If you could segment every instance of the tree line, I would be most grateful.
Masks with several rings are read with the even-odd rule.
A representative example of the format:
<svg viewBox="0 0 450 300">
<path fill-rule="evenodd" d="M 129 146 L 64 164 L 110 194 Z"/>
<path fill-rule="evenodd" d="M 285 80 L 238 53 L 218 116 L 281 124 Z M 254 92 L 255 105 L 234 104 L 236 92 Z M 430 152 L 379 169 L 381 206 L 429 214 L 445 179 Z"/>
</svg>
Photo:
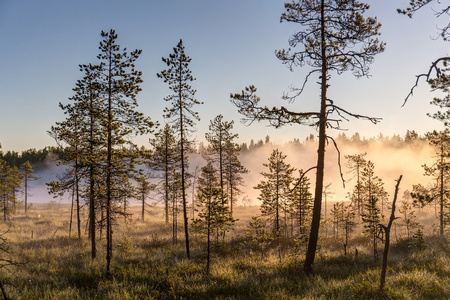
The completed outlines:
<svg viewBox="0 0 450 300">
<path fill-rule="evenodd" d="M 29 161 L 27 160 L 18 166 L 10 163 L 1 156 L 0 157 L 0 210 L 2 214 L 3 221 L 6 222 L 10 220 L 13 215 L 17 212 L 20 196 L 20 194 L 23 194 L 24 200 L 24 211 L 26 215 L 29 206 L 28 199 L 30 189 L 29 185 L 30 181 L 37 180 L 39 177 L 33 174 L 34 170 Z"/>
</svg>

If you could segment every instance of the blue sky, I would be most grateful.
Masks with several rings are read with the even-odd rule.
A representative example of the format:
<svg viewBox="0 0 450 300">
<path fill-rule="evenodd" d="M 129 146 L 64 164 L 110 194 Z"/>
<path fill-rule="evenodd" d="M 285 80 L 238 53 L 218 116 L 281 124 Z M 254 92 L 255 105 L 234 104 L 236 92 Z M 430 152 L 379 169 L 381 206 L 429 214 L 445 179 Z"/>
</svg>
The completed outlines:
<svg viewBox="0 0 450 300">
<path fill-rule="evenodd" d="M 239 123 L 240 116 L 229 100 L 229 93 L 239 91 L 249 84 L 257 85 L 263 103 L 270 105 L 286 105 L 280 98 L 290 85 L 299 85 L 309 70 L 298 68 L 291 72 L 275 58 L 274 50 L 288 47 L 287 40 L 296 29 L 294 24 L 279 23 L 284 1 L 270 0 L 180 0 L 164 1 L 142 0 L 117 1 L 83 0 L 72 1 L 50 0 L 0 0 L 0 142 L 4 150 L 20 151 L 30 148 L 41 148 L 55 143 L 46 133 L 54 123 L 65 118 L 57 104 L 68 101 L 77 80 L 83 77 L 77 65 L 96 61 L 101 30 L 115 29 L 119 36 L 118 43 L 131 50 L 142 48 L 143 52 L 136 65 L 143 73 L 142 91 L 139 95 L 140 110 L 155 120 L 163 121 L 162 112 L 166 104 L 162 99 L 169 93 L 167 86 L 155 75 L 165 67 L 160 58 L 167 57 L 181 37 L 185 43 L 187 54 L 192 58 L 191 69 L 197 79 L 192 86 L 198 90 L 197 99 L 205 103 L 197 108 L 201 117 L 195 137 L 199 141 L 203 140 L 210 121 L 218 114 L 223 114 L 225 120 L 235 120 L 235 131 L 240 133 L 240 142 L 262 139 L 268 134 L 275 143 L 296 138 L 302 140 L 315 130 L 307 127 L 294 126 L 276 130 L 267 127 L 265 122 L 246 127 Z M 438 31 L 431 7 L 421 11 L 411 20 L 396 13 L 396 8 L 407 5 L 408 0 L 372 0 L 367 2 L 372 5 L 369 15 L 376 15 L 383 26 L 381 39 L 387 43 L 386 52 L 377 56 L 372 66 L 370 79 L 356 79 L 349 74 L 332 76 L 329 96 L 342 106 L 354 112 L 384 118 L 378 126 L 361 120 L 343 124 L 350 135 L 357 131 L 364 136 L 404 134 L 408 128 L 422 133 L 434 129 L 439 129 L 443 126 L 425 115 L 433 110 L 429 103 L 433 96 L 424 82 L 404 108 L 400 107 L 415 79 L 414 75 L 426 71 L 431 61 L 437 57 L 450 54 L 448 45 L 440 40 L 432 40 Z M 304 95 L 291 106 L 293 110 L 317 108 L 319 95 L 316 79 L 310 81 Z M 148 136 L 137 138 L 137 143 L 147 145 Z"/>
</svg>

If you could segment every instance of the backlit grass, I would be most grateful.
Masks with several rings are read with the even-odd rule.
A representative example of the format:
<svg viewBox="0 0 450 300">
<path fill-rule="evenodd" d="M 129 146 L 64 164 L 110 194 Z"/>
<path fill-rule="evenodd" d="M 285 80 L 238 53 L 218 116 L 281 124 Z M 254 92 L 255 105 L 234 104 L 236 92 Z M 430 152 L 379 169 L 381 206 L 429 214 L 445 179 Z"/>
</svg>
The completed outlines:
<svg viewBox="0 0 450 300">
<path fill-rule="evenodd" d="M 191 261 L 185 258 L 182 230 L 180 230 L 178 244 L 173 245 L 171 229 L 162 222 L 162 212 L 155 208 L 144 223 L 138 219 L 139 213 L 126 223 L 121 218 L 115 228 L 112 273 L 105 274 L 105 242 L 104 237 L 98 242 L 98 259 L 90 259 L 90 247 L 84 222 L 82 229 L 82 239 L 76 238 L 76 225 L 72 229 L 72 237 L 68 237 L 68 223 L 70 212 L 68 208 L 43 206 L 30 211 L 28 217 L 18 216 L 8 224 L 2 224 L 0 230 L 10 229 L 6 235 L 14 252 L 10 258 L 22 264 L 1 269 L 0 277 L 9 296 L 14 299 L 446 299 L 450 298 L 450 249 L 448 240 L 433 236 L 425 237 L 429 246 L 426 250 L 419 252 L 412 250 L 402 242 L 393 244 L 390 257 L 385 291 L 380 294 L 378 290 L 380 266 L 373 261 L 369 244 L 361 237 L 355 238 L 348 255 L 343 255 L 342 245 L 330 238 L 322 237 L 313 276 L 305 276 L 302 270 L 303 252 L 296 253 L 286 243 L 280 257 L 276 247 L 272 247 L 263 258 L 260 253 L 251 251 L 246 247 L 244 231 L 250 217 L 258 213 L 258 208 L 236 208 L 236 217 L 240 219 L 234 231 L 227 234 L 225 240 L 215 251 L 209 276 L 205 273 L 204 247 L 197 235 L 192 235 Z M 354 246 L 358 247 L 359 257 L 354 256 Z M 86 220 L 86 211 L 81 219 Z"/>
</svg>

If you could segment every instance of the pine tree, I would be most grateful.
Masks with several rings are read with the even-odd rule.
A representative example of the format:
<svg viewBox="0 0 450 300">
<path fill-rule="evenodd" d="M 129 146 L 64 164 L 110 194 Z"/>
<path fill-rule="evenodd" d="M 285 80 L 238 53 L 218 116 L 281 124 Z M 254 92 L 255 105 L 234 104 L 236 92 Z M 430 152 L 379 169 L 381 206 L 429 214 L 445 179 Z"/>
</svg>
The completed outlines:
<svg viewBox="0 0 450 300">
<path fill-rule="evenodd" d="M 234 121 L 229 122 L 223 121 L 223 117 L 220 113 L 214 120 L 210 121 L 209 130 L 205 135 L 206 140 L 209 142 L 213 153 L 208 153 L 213 156 L 217 157 L 212 159 L 217 162 L 219 166 L 219 174 L 220 186 L 224 191 L 224 184 L 225 162 L 224 164 L 225 156 L 226 146 L 229 146 L 232 142 L 238 135 L 236 134 L 232 134 L 231 131 L 233 128 Z"/>
<path fill-rule="evenodd" d="M 267 228 L 266 223 L 262 220 L 260 216 L 253 216 L 250 221 L 248 226 L 245 230 L 246 240 L 246 245 L 252 245 L 256 244 L 256 246 L 261 252 L 261 256 L 264 257 L 265 251 L 270 244 L 273 240 L 273 235 L 269 233 L 266 229 Z"/>
<path fill-rule="evenodd" d="M 217 172 L 210 161 L 208 164 L 201 169 L 201 175 L 198 181 L 199 189 L 197 202 L 198 214 L 197 218 L 193 222 L 193 229 L 206 235 L 207 243 L 207 263 L 206 267 L 207 273 L 209 273 L 210 267 L 211 237 L 214 232 L 228 231 L 235 221 L 223 200 L 226 196 L 223 192 L 217 179 Z"/>
<path fill-rule="evenodd" d="M 185 234 L 186 254 L 189 259 L 190 257 L 189 234 L 188 226 L 187 207 L 186 193 L 187 187 L 187 151 L 190 145 L 189 134 L 195 125 L 194 120 L 200 121 L 198 113 L 193 110 L 194 105 L 202 103 L 194 98 L 196 91 L 190 86 L 190 82 L 195 80 L 191 73 L 189 66 L 191 58 L 185 54 L 185 48 L 181 39 L 175 48 L 173 48 L 174 53 L 167 58 L 162 58 L 163 62 L 167 65 L 168 69 L 164 70 L 157 74 L 158 78 L 163 78 L 165 83 L 168 83 L 170 90 L 174 93 L 163 99 L 173 104 L 171 108 L 167 108 L 163 111 L 166 113 L 164 117 L 170 119 L 178 133 L 180 142 L 180 149 L 179 149 L 181 168 L 181 184 L 182 196 L 183 214 Z"/>
<path fill-rule="evenodd" d="M 248 171 L 241 163 L 238 158 L 240 148 L 238 144 L 233 141 L 238 138 L 238 134 L 232 133 L 234 122 L 223 121 L 223 115 L 218 115 L 211 123 L 209 127 L 210 132 L 205 134 L 206 139 L 210 144 L 210 150 L 207 154 L 208 157 L 218 164 L 219 173 L 220 187 L 228 194 L 230 211 L 233 212 L 233 206 L 236 201 L 236 195 L 240 193 L 239 185 L 242 185 L 243 179 L 242 174 L 248 173 Z"/>
<path fill-rule="evenodd" d="M 262 164 L 268 168 L 268 172 L 260 172 L 266 178 L 253 188 L 261 190 L 258 199 L 262 201 L 261 206 L 261 214 L 270 218 L 273 234 L 279 239 L 283 231 L 286 230 L 286 223 L 283 224 L 282 219 L 284 213 L 286 213 L 287 203 L 290 199 L 290 185 L 292 181 L 292 174 L 295 169 L 285 162 L 286 156 L 281 153 L 278 149 L 274 149 L 267 163 Z"/>
<path fill-rule="evenodd" d="M 64 142 L 66 146 L 65 149 L 64 163 L 68 165 L 68 167 L 64 176 L 65 181 L 53 181 L 48 184 L 50 188 L 49 192 L 51 193 L 60 194 L 66 192 L 74 192 L 74 196 L 76 204 L 78 238 L 81 239 L 80 203 L 80 183 L 82 171 L 81 162 L 81 152 L 83 136 L 81 131 L 81 119 L 82 111 L 78 110 L 78 103 L 65 105 L 60 103 L 59 106 L 68 116 L 65 121 L 56 123 L 56 126 L 52 126 L 51 130 L 49 134 L 54 137 L 57 143 L 61 146 L 60 142 Z"/>
<path fill-rule="evenodd" d="M 356 225 L 355 218 L 355 213 L 353 210 L 351 205 L 346 205 L 342 207 L 342 215 L 341 213 L 342 219 L 340 225 L 344 232 L 344 240 L 343 244 L 344 248 L 344 255 L 348 254 L 347 253 L 347 248 L 350 235 L 354 230 Z"/>
<path fill-rule="evenodd" d="M 169 214 L 170 198 L 169 194 L 170 186 L 174 182 L 171 178 L 174 169 L 178 169 L 180 164 L 179 161 L 179 156 L 177 152 L 178 142 L 175 136 L 175 132 L 169 124 L 166 124 L 165 127 L 156 132 L 154 139 L 150 139 L 151 148 L 152 146 L 149 164 L 150 168 L 155 171 L 160 175 L 161 180 L 159 184 L 162 188 L 161 194 L 163 198 L 165 214 L 165 223 L 169 225 Z"/>
<path fill-rule="evenodd" d="M 34 171 L 32 167 L 29 162 L 30 161 L 27 161 L 21 165 L 21 169 L 23 178 L 24 192 L 24 196 L 25 214 L 27 214 L 28 204 L 29 188 L 30 190 L 29 183 L 31 181 L 33 181 L 39 179 L 39 177 L 33 174 Z"/>
<path fill-rule="evenodd" d="M 240 146 L 236 143 L 230 142 L 226 144 L 225 159 L 225 178 L 227 185 L 226 191 L 229 196 L 229 204 L 231 213 L 233 213 L 234 206 L 237 201 L 237 197 L 241 192 L 240 186 L 242 186 L 244 181 L 242 175 L 250 172 L 249 170 L 243 166 L 239 159 L 239 154 L 241 150 Z"/>
<path fill-rule="evenodd" d="M 367 166 L 363 169 L 361 178 L 362 182 L 363 200 L 363 212 L 361 215 L 362 221 L 364 224 L 365 231 L 372 239 L 374 258 L 376 262 L 378 258 L 377 245 L 377 233 L 378 225 L 382 219 L 381 208 L 381 202 L 387 197 L 387 193 L 384 189 L 382 180 L 378 177 L 374 175 L 374 165 L 371 161 L 367 161 Z"/>
<path fill-rule="evenodd" d="M 168 188 L 170 201 L 171 205 L 170 210 L 172 221 L 172 235 L 173 235 L 172 239 L 174 246 L 178 241 L 178 217 L 181 211 L 179 205 L 182 200 L 181 177 L 181 173 L 173 168 L 171 175 L 170 173 Z"/>
<path fill-rule="evenodd" d="M 291 213 L 291 217 L 296 223 L 298 227 L 298 235 L 305 235 L 311 218 L 312 209 L 313 205 L 313 199 L 312 194 L 310 191 L 310 182 L 308 177 L 304 176 L 303 170 L 299 170 L 299 175 L 296 186 L 291 192 L 290 197 L 291 197 L 290 204 L 291 208 L 290 213 Z"/>
<path fill-rule="evenodd" d="M 362 213 L 362 209 L 363 205 L 362 200 L 362 195 L 361 172 L 367 164 L 365 157 L 367 153 L 361 153 L 363 154 L 347 155 L 345 157 L 347 160 L 347 166 L 351 175 L 353 175 L 353 178 L 356 178 L 356 182 L 353 193 L 349 195 L 349 197 L 356 211 L 360 214 Z"/>
<path fill-rule="evenodd" d="M 129 53 L 116 44 L 118 36 L 112 28 L 109 32 L 101 32 L 102 40 L 99 47 L 100 53 L 97 57 L 99 61 L 97 72 L 102 115 L 100 124 L 103 137 L 102 146 L 105 151 L 105 161 L 103 166 L 105 181 L 106 236 L 107 240 L 106 253 L 106 269 L 109 273 L 112 256 L 112 240 L 113 210 L 115 202 L 120 201 L 117 183 L 129 176 L 125 176 L 129 171 L 129 163 L 134 161 L 139 151 L 124 151 L 125 146 L 131 144 L 126 137 L 133 135 L 149 133 L 154 124 L 141 113 L 135 110 L 138 104 L 136 99 L 137 95 L 141 90 L 140 85 L 142 72 L 135 69 L 135 62 L 143 50 L 135 50 Z M 124 154 L 127 161 L 122 159 Z M 129 157 L 131 152 L 133 156 Z"/>
<path fill-rule="evenodd" d="M 415 212 L 411 202 L 408 201 L 408 198 L 410 198 L 410 195 L 408 191 L 405 191 L 406 198 L 404 195 L 404 199 L 402 202 L 400 207 L 399 208 L 399 212 L 401 216 L 402 220 L 401 226 L 405 228 L 407 238 L 410 239 L 410 237 L 412 230 L 418 227 L 419 223 L 415 220 L 416 218 Z"/>
<path fill-rule="evenodd" d="M 156 186 L 155 184 L 151 184 L 149 181 L 148 175 L 144 174 L 142 170 L 140 170 L 140 172 L 138 176 L 136 176 L 136 181 L 137 185 L 136 190 L 136 197 L 141 203 L 141 217 L 143 222 L 144 220 L 145 212 L 145 208 L 147 204 L 146 201 L 147 198 L 150 193 Z"/>
<path fill-rule="evenodd" d="M 332 219 L 333 227 L 334 238 L 337 239 L 339 238 L 339 230 L 341 226 L 341 222 L 343 218 L 343 209 L 344 205 L 342 202 L 338 202 L 334 204 L 333 203 L 333 208 L 331 210 Z"/>
<path fill-rule="evenodd" d="M 1 209 L 0 209 L 3 213 L 3 221 L 6 223 L 10 215 L 13 210 L 13 205 L 14 199 L 12 199 L 12 194 L 13 188 L 11 180 L 11 167 L 2 159 L 0 159 L 0 195 Z"/>
<path fill-rule="evenodd" d="M 326 141 L 329 137 L 326 133 L 326 128 L 340 128 L 340 123 L 349 116 L 362 119 L 367 119 L 376 124 L 379 119 L 352 113 L 340 107 L 328 95 L 329 81 L 332 71 L 341 74 L 346 71 L 350 71 L 357 77 L 368 76 L 369 68 L 376 54 L 384 51 L 384 44 L 376 38 L 379 33 L 380 25 L 376 18 L 365 18 L 364 14 L 370 5 L 353 0 L 338 1 L 328 0 L 313 1 L 307 0 L 301 0 L 285 4 L 286 11 L 281 15 L 281 21 L 297 23 L 302 28 L 289 39 L 290 49 L 276 51 L 277 57 L 292 70 L 294 66 L 307 66 L 311 67 L 301 87 L 291 89 L 292 94 L 285 94 L 284 99 L 293 101 L 302 93 L 308 80 L 312 75 L 319 74 L 321 91 L 320 100 L 320 109 L 312 111 L 295 112 L 283 106 L 270 108 L 259 105 L 260 98 L 256 94 L 256 87 L 250 86 L 238 94 L 231 95 L 232 100 L 242 114 L 251 122 L 255 120 L 268 120 L 272 126 L 277 127 L 293 123 L 318 127 L 319 137 L 316 179 L 313 214 L 309 242 L 304 267 L 306 273 L 312 272 L 319 234 L 323 185 Z"/>
<path fill-rule="evenodd" d="M 448 130 L 446 130 L 439 132 L 435 131 L 427 133 L 426 135 L 432 145 L 436 148 L 436 152 L 438 159 L 431 166 L 423 165 L 425 172 L 425 176 L 429 176 L 433 178 L 436 183 L 433 184 L 429 187 L 425 187 L 421 184 L 413 185 L 413 191 L 411 195 L 414 199 L 413 204 L 418 207 L 423 207 L 432 202 L 439 206 L 439 227 L 440 235 L 444 234 L 446 207 L 448 204 L 448 193 L 450 178 L 450 164 L 447 159 L 450 153 L 450 134 Z"/>
<path fill-rule="evenodd" d="M 85 75 L 83 79 L 78 81 L 75 90 L 76 94 L 73 98 L 77 103 L 82 112 L 84 129 L 83 133 L 86 144 L 82 151 L 82 164 L 85 170 L 84 175 L 87 179 L 88 185 L 85 190 L 86 197 L 88 202 L 89 210 L 89 236 L 91 243 L 91 258 L 96 259 L 96 227 L 97 221 L 96 219 L 97 209 L 102 207 L 99 199 L 101 194 L 101 176 L 100 163 L 104 160 L 103 151 L 100 150 L 102 137 L 100 129 L 101 109 L 99 91 L 97 66 L 90 64 L 79 66 Z"/>
<path fill-rule="evenodd" d="M 24 179 L 21 172 L 20 171 L 17 166 L 10 167 L 8 179 L 10 190 L 10 202 L 12 205 L 12 211 L 15 215 L 16 211 L 16 206 L 19 201 L 18 200 L 18 194 L 20 193 L 23 180 Z"/>
<path fill-rule="evenodd" d="M 49 187 L 49 192 L 58 195 L 65 192 L 74 193 L 76 201 L 78 226 L 78 237 L 81 238 L 80 210 L 80 198 L 82 194 L 89 206 L 89 235 L 91 242 L 91 256 L 93 260 L 96 256 L 96 208 L 101 206 L 99 202 L 101 179 L 99 166 L 104 158 L 100 148 L 102 136 L 100 130 L 101 108 L 98 79 L 98 66 L 90 65 L 79 65 L 80 70 L 84 74 L 83 78 L 77 81 L 74 90 L 74 95 L 68 99 L 72 102 L 66 105 L 60 103 L 59 105 L 67 117 L 64 121 L 56 122 L 49 132 L 64 152 L 61 163 L 67 166 L 66 173 L 59 180 L 48 183 Z"/>
</svg>

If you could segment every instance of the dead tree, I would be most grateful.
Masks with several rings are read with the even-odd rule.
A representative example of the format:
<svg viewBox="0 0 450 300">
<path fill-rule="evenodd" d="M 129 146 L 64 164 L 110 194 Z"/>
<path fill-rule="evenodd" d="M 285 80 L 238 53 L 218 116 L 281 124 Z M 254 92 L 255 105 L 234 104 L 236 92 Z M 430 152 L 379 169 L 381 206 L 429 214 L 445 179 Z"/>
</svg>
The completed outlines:
<svg viewBox="0 0 450 300">
<path fill-rule="evenodd" d="M 402 177 L 402 175 L 400 175 L 400 177 L 396 180 L 397 184 L 396 184 L 393 202 L 392 204 L 391 215 L 387 226 L 380 224 L 379 223 L 379 227 L 383 230 L 385 238 L 385 244 L 382 261 L 382 266 L 380 280 L 380 292 L 382 292 L 384 288 L 385 284 L 386 271 L 387 265 L 387 260 L 389 251 L 390 243 L 390 233 L 391 227 L 395 219 L 396 219 L 395 214 L 395 207 L 398 193 L 399 187 Z"/>
</svg>

